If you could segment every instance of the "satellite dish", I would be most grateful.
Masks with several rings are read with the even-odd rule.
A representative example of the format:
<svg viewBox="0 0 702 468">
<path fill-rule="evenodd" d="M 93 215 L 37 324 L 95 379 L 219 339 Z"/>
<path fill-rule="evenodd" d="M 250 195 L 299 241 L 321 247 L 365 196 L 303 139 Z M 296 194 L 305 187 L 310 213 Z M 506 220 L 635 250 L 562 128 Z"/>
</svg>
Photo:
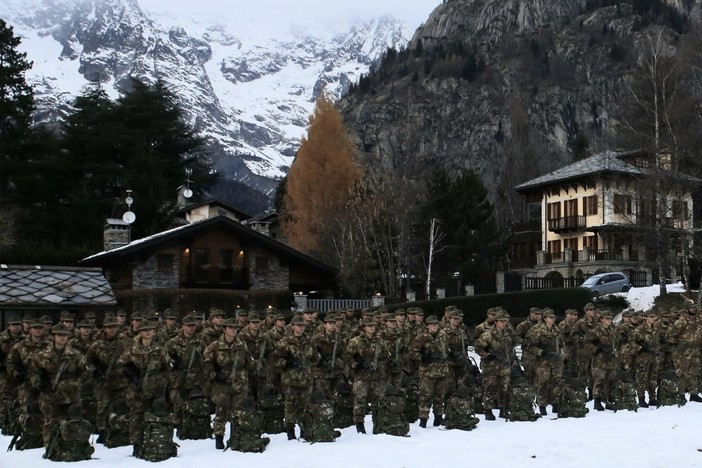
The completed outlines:
<svg viewBox="0 0 702 468">
<path fill-rule="evenodd" d="M 136 217 L 134 213 L 130 211 L 128 211 L 123 214 L 123 221 L 127 223 L 127 224 L 131 224 L 135 221 Z"/>
<path fill-rule="evenodd" d="M 185 191 L 184 189 L 183 196 L 186 198 L 191 198 L 193 194 L 193 191 L 190 189 L 186 189 Z"/>
<path fill-rule="evenodd" d="M 126 201 L 127 205 L 129 205 L 133 204 L 133 200 L 134 201 L 132 197 L 130 196 L 129 196 L 125 199 L 125 203 Z"/>
</svg>

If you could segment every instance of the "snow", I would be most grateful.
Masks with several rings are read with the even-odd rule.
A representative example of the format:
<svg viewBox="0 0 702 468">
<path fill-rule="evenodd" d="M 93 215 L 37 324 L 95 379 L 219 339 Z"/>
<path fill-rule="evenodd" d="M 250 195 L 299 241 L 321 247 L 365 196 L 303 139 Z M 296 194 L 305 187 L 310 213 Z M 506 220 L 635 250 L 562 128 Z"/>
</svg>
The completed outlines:
<svg viewBox="0 0 702 468">
<path fill-rule="evenodd" d="M 159 463 L 163 468 L 198 466 L 222 467 L 235 463 L 251 468 L 286 467 L 296 466 L 328 468 L 331 464 L 345 468 L 466 466 L 558 468 L 626 467 L 649 468 L 691 467 L 702 466 L 702 454 L 696 450 L 702 446 L 702 404 L 690 403 L 684 406 L 641 409 L 637 412 L 596 412 L 589 402 L 590 413 L 582 419 L 557 419 L 551 413 L 535 422 L 485 421 L 483 415 L 476 429 L 470 432 L 452 431 L 434 427 L 420 428 L 417 423 L 411 425 L 410 437 L 402 438 L 384 435 L 371 435 L 372 424 L 370 416 L 366 418 L 367 435 L 357 434 L 354 427 L 342 429 L 342 436 L 334 443 L 309 444 L 287 440 L 284 434 L 272 435 L 270 444 L 262 455 L 215 451 L 213 440 L 197 441 L 177 441 L 180 446 L 178 457 Z M 130 457 L 131 447 L 108 449 L 97 443 L 92 466 L 123 467 L 153 466 L 148 462 Z M 1 468 L 48 467 L 57 465 L 41 458 L 44 449 L 4 452 L 0 461 Z M 658 285 L 646 288 L 634 288 L 626 295 L 634 308 L 649 309 L 658 293 Z M 668 292 L 684 291 L 682 284 L 668 285 Z M 0 448 L 8 446 L 11 438 L 0 435 Z"/>
</svg>

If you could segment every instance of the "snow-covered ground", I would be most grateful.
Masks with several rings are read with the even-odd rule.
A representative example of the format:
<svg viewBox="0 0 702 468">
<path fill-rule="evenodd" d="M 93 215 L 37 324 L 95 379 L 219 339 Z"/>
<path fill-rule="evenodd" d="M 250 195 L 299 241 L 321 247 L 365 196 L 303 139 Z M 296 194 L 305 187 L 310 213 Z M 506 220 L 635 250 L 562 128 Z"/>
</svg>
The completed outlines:
<svg viewBox="0 0 702 468">
<path fill-rule="evenodd" d="M 557 419 L 551 414 L 535 422 L 485 421 L 482 415 L 480 424 L 472 432 L 450 431 L 433 427 L 421 430 L 416 423 L 411 426 L 410 437 L 401 438 L 384 435 L 372 435 L 370 416 L 365 420 L 369 435 L 358 435 L 354 428 L 343 429 L 341 438 L 333 443 L 310 444 L 287 440 L 284 434 L 273 435 L 266 451 L 261 454 L 215 451 L 213 440 L 180 442 L 179 457 L 158 464 L 164 467 L 221 467 L 235 465 L 249 468 L 290 467 L 410 467 L 461 467 L 465 466 L 558 468 L 579 467 L 589 468 L 616 467 L 655 468 L 702 467 L 702 454 L 696 450 L 702 447 L 702 404 L 690 403 L 682 407 L 641 409 L 637 412 L 595 412 L 589 402 L 590 413 L 584 419 Z M 10 437 L 0 436 L 0 468 L 48 467 L 56 464 L 41 458 L 44 449 L 4 452 L 10 441 Z M 78 463 L 114 467 L 154 466 L 148 462 L 130 457 L 131 447 L 109 449 L 96 444 L 95 460 Z M 638 309 L 650 308 L 659 288 L 634 288 L 627 296 L 632 306 Z M 670 285 L 669 291 L 674 291 L 675 285 Z"/>
</svg>

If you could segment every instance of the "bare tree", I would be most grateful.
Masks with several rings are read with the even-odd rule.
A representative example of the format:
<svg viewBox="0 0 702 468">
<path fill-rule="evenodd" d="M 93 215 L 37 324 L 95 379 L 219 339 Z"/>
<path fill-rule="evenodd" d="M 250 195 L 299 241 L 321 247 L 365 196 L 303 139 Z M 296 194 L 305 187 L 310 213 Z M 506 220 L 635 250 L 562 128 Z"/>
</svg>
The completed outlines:
<svg viewBox="0 0 702 468">
<path fill-rule="evenodd" d="M 432 275 L 432 267 L 435 255 L 435 254 L 444 250 L 447 246 L 439 247 L 439 246 L 446 236 L 440 229 L 440 223 L 436 218 L 432 218 L 430 222 L 429 231 L 429 245 L 427 258 L 425 263 L 426 275 L 425 292 L 427 300 L 429 297 L 430 299 Z"/>
</svg>

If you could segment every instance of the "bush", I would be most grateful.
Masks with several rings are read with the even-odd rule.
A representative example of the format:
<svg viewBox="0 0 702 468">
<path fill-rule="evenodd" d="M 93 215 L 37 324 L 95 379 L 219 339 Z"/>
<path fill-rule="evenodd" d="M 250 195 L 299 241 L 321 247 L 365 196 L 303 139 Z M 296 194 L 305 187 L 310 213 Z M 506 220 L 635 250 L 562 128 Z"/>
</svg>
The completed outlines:
<svg viewBox="0 0 702 468">
<path fill-rule="evenodd" d="M 179 311 L 182 317 L 194 309 L 205 313 L 212 307 L 217 307 L 223 310 L 227 316 L 232 315 L 237 308 L 242 308 L 248 310 L 263 310 L 271 306 L 284 312 L 289 311 L 294 300 L 292 292 L 288 290 L 272 291 L 249 291 L 209 289 L 160 288 L 162 289 L 136 290 L 122 290 L 115 291 L 118 305 L 129 313 L 136 312 L 161 311 L 167 308 Z"/>
<path fill-rule="evenodd" d="M 629 303 L 625 297 L 617 295 L 608 295 L 597 298 L 593 301 L 594 305 L 598 308 L 604 308 L 612 310 L 612 312 L 616 314 L 629 307 Z"/>
<path fill-rule="evenodd" d="M 557 288 L 559 289 L 536 290 L 510 293 L 452 297 L 451 298 L 396 304 L 387 307 L 391 312 L 397 309 L 415 306 L 423 309 L 426 318 L 430 315 L 436 315 L 439 319 L 443 316 L 445 308 L 450 305 L 455 305 L 464 313 L 464 324 L 474 326 L 485 320 L 487 309 L 497 306 L 501 306 L 513 317 L 527 317 L 531 307 L 549 307 L 555 311 L 557 315 L 562 315 L 566 309 L 571 308 L 581 310 L 591 299 L 588 291 L 581 288 Z"/>
<path fill-rule="evenodd" d="M 673 308 L 674 309 L 681 309 L 687 306 L 690 302 L 690 299 L 682 294 L 683 293 L 667 293 L 669 294 L 657 296 L 654 300 L 654 308 L 657 312 Z M 696 301 L 696 297 L 692 297 L 691 300 Z"/>
</svg>

